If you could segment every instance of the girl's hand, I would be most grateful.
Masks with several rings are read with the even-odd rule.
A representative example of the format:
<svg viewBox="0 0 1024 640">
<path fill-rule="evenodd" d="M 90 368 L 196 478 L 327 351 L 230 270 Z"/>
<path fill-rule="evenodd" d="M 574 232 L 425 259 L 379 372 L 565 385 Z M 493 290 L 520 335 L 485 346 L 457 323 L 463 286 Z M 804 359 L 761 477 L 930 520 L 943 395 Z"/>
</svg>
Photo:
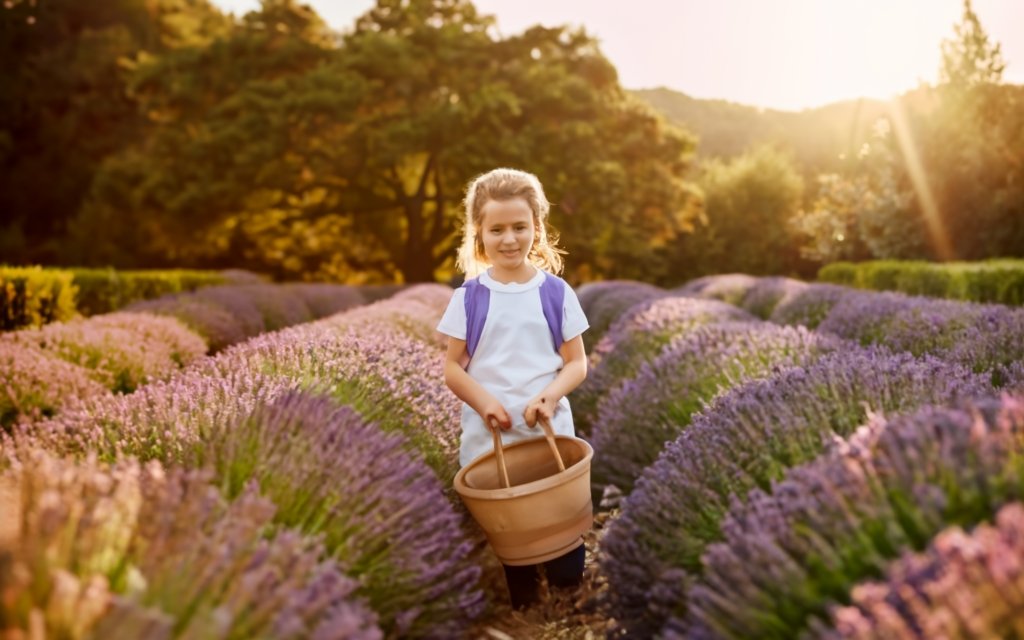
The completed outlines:
<svg viewBox="0 0 1024 640">
<path fill-rule="evenodd" d="M 550 422 L 557 404 L 545 396 L 537 396 L 529 402 L 523 414 L 527 425 L 532 428 L 536 426 L 538 419 L 543 418 Z"/>
<path fill-rule="evenodd" d="M 512 426 L 512 422 L 508 413 L 502 404 L 495 399 L 491 399 L 484 406 L 481 414 L 487 427 L 493 430 L 497 428 L 504 430 L 509 430 Z"/>
</svg>

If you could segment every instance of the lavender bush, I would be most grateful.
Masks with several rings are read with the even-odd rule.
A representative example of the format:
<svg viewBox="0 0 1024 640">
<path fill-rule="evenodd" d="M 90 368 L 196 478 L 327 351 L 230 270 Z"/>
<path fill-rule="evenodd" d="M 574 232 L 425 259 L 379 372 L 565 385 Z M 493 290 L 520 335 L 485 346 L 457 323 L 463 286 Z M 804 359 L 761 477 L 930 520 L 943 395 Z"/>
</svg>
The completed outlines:
<svg viewBox="0 0 1024 640">
<path fill-rule="evenodd" d="M 340 407 L 327 399 L 293 391 L 218 433 L 199 453 L 215 468 L 231 498 L 255 480 L 263 493 L 279 505 L 276 521 L 307 533 L 323 534 L 325 545 L 346 572 L 361 582 L 360 594 L 367 596 L 386 629 L 401 637 L 455 637 L 483 610 L 484 598 L 479 586 L 480 568 L 467 560 L 473 545 L 461 530 L 462 520 L 444 494 L 444 488 L 427 465 L 409 450 L 405 437 L 395 433 L 388 434 L 347 407 Z"/>
<path fill-rule="evenodd" d="M 652 285 L 630 281 L 614 281 L 601 284 L 600 288 L 592 291 L 588 289 L 588 295 L 581 299 L 581 306 L 589 322 L 589 330 L 583 334 L 584 345 L 587 352 L 591 352 L 613 322 L 624 312 L 631 307 L 644 301 L 667 295 L 665 291 Z M 585 299 L 587 303 L 586 307 L 582 304 Z M 597 288 L 597 284 L 591 286 Z"/>
<path fill-rule="evenodd" d="M 911 416 L 877 423 L 817 461 L 795 468 L 768 493 L 754 490 L 746 504 L 734 504 L 722 526 L 724 541 L 706 549 L 703 580 L 690 591 L 689 637 L 764 638 L 792 638 L 800 634 L 815 617 L 825 623 L 830 602 L 847 602 L 851 588 L 860 581 L 881 575 L 888 562 L 907 550 L 924 548 L 945 526 L 969 527 L 992 517 L 1003 504 L 1024 498 L 1024 403 L 1020 397 L 1006 397 L 1000 401 L 969 403 L 951 409 L 927 408 Z"/>
<path fill-rule="evenodd" d="M 671 442 L 689 425 L 691 416 L 720 393 L 744 381 L 771 374 L 789 366 L 806 365 L 822 353 L 838 346 L 838 341 L 811 333 L 802 328 L 780 327 L 765 323 L 726 322 L 698 328 L 670 343 L 655 360 L 640 367 L 639 373 L 616 388 L 600 403 L 592 438 L 594 450 L 593 479 L 597 485 L 613 484 L 628 494 L 640 472 L 655 460 L 667 441 Z"/>
<path fill-rule="evenodd" d="M 669 341 L 679 337 L 700 326 L 717 322 L 753 320 L 752 316 L 734 306 L 712 300 L 701 300 L 679 297 L 659 297 L 633 306 L 615 321 L 590 355 L 591 368 L 584 382 L 571 396 L 575 426 L 578 432 L 589 433 L 596 419 L 599 402 L 624 380 L 633 377 L 644 363 L 652 361 Z"/>
<path fill-rule="evenodd" d="M 1 483 L 13 483 L 20 497 L 15 517 L 19 525 L 13 540 L 0 550 L 0 570 L 5 597 L 0 600 L 0 623 L 7 632 L 32 631 L 54 637 L 83 638 L 134 637 L 128 634 L 146 632 L 144 637 L 291 638 L 323 637 L 382 638 L 375 616 L 355 594 L 358 584 L 343 574 L 334 561 L 326 560 L 320 542 L 288 530 L 268 532 L 275 507 L 250 486 L 229 504 L 210 483 L 209 475 L 126 460 L 109 467 L 90 457 L 76 461 L 60 459 L 38 449 L 22 448 L 0 478 Z"/>
<path fill-rule="evenodd" d="M 106 389 L 90 378 L 89 371 L 81 367 L 64 361 L 36 347 L 15 343 L 8 334 L 0 337 L 0 410 L 0 432 L 11 429 L 16 423 L 40 420 L 54 415 L 71 398 L 83 398 L 106 394 Z"/>
<path fill-rule="evenodd" d="M 757 285 L 761 278 L 744 274 L 717 274 L 699 278 L 686 283 L 673 291 L 677 295 L 707 299 L 714 299 L 738 306 L 750 289 Z"/>
<path fill-rule="evenodd" d="M 920 406 L 984 394 L 990 389 L 985 381 L 964 368 L 931 358 L 919 360 L 907 354 L 891 354 L 885 350 L 852 348 L 830 353 L 806 368 L 792 368 L 765 380 L 752 381 L 730 391 L 692 419 L 692 423 L 639 478 L 618 519 L 605 536 L 600 563 L 609 577 L 611 603 L 616 617 L 642 635 L 655 633 L 672 613 L 682 618 L 686 612 L 689 583 L 702 572 L 701 557 L 708 544 L 722 539 L 721 522 L 732 502 L 744 500 L 753 489 L 767 489 L 791 467 L 817 458 L 835 437 L 846 437 L 867 420 L 869 412 L 892 414 L 910 411 Z"/>
<path fill-rule="evenodd" d="M 295 292 L 302 299 L 313 318 L 324 318 L 363 305 L 366 301 L 356 288 L 344 285 L 321 283 L 289 283 L 282 286 L 288 290 Z"/>
<path fill-rule="evenodd" d="M 248 332 L 242 321 L 223 306 L 210 301 L 201 299 L 194 294 L 177 294 L 156 299 L 134 303 L 125 309 L 132 312 L 144 312 L 176 318 L 203 338 L 207 342 L 209 352 L 215 353 L 229 346 L 243 341 L 253 334 Z"/>
<path fill-rule="evenodd" d="M 887 569 L 885 582 L 873 582 L 859 585 L 853 589 L 851 606 L 839 607 L 832 611 L 832 629 L 825 625 L 814 625 L 813 635 L 824 640 L 856 639 L 867 640 L 952 638 L 957 637 L 1011 638 L 1024 636 L 1024 620 L 1020 614 L 1024 609 L 1024 504 L 1016 502 L 1001 508 L 993 525 L 982 524 L 969 534 L 959 527 L 953 527 L 938 535 L 924 554 L 907 554 Z"/>
<path fill-rule="evenodd" d="M 385 323 L 332 328 L 330 323 L 341 322 L 338 316 L 325 323 L 295 327 L 273 334 L 264 335 L 232 348 L 203 364 L 201 371 L 214 378 L 237 370 L 257 371 L 329 394 L 342 403 L 351 405 L 367 418 L 389 431 L 402 431 L 423 454 L 429 465 L 446 481 L 457 471 L 460 402 L 444 385 L 441 350 L 409 336 L 406 332 Z"/>
<path fill-rule="evenodd" d="M 801 325 L 811 329 L 816 329 L 838 302 L 855 291 L 849 288 L 835 285 L 813 283 L 790 296 L 779 301 L 772 311 L 769 320 L 777 324 L 790 325 Z"/>
<path fill-rule="evenodd" d="M 775 308 L 792 300 L 799 294 L 806 290 L 809 285 L 802 281 L 784 277 L 760 277 L 744 294 L 737 305 L 762 320 L 769 320 Z"/>
<path fill-rule="evenodd" d="M 71 363 L 83 366 L 98 383 L 115 392 L 131 392 L 141 385 L 151 381 L 167 378 L 182 367 L 205 354 L 206 345 L 201 338 L 175 319 L 148 314 L 117 312 L 114 313 L 10 333 L 10 339 L 21 344 L 37 347 Z"/>
</svg>

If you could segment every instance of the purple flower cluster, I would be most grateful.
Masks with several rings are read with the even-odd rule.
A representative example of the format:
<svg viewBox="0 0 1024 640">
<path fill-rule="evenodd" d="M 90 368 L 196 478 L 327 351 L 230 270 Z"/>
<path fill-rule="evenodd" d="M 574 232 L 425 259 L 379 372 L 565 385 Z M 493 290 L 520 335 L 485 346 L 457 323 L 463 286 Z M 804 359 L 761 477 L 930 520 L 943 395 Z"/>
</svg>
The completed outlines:
<svg viewBox="0 0 1024 640">
<path fill-rule="evenodd" d="M 91 378 L 88 369 L 69 363 L 36 347 L 17 343 L 7 335 L 0 337 L 0 413 L 0 433 L 18 423 L 40 420 L 54 415 L 71 398 L 82 398 L 107 394 L 106 390 Z"/>
<path fill-rule="evenodd" d="M 934 359 L 917 360 L 908 354 L 891 354 L 885 350 L 850 348 L 829 353 L 810 366 L 785 370 L 767 379 L 749 382 L 730 391 L 694 417 L 689 427 L 641 474 L 618 519 L 605 536 L 600 563 L 609 577 L 610 597 L 616 617 L 641 634 L 656 632 L 671 612 L 681 617 L 686 613 L 688 584 L 702 572 L 701 558 L 708 544 L 722 538 L 721 521 L 733 502 L 743 501 L 754 488 L 767 489 L 791 467 L 817 458 L 835 437 L 847 437 L 873 413 L 895 414 L 926 405 L 986 394 L 989 388 L 985 380 L 960 367 Z"/>
<path fill-rule="evenodd" d="M 589 354 L 613 322 L 629 308 L 645 301 L 668 295 L 664 290 L 649 284 L 631 281 L 610 281 L 591 284 L 581 288 L 578 296 L 590 327 L 583 335 L 584 345 Z"/>
<path fill-rule="evenodd" d="M 238 370 L 263 372 L 330 395 L 343 403 L 351 405 L 386 430 L 398 430 L 405 434 L 422 453 L 441 478 L 452 478 L 457 467 L 461 403 L 444 385 L 441 349 L 415 338 L 399 328 L 386 323 L 346 325 L 344 314 L 321 323 L 309 324 L 258 337 L 228 350 L 203 364 L 201 370 L 214 379 Z"/>
<path fill-rule="evenodd" d="M 617 319 L 597 345 L 590 357 L 591 368 L 585 381 L 571 396 L 575 426 L 578 432 L 589 433 L 595 421 L 599 402 L 619 384 L 637 373 L 641 365 L 654 359 L 671 339 L 675 339 L 700 326 L 721 322 L 755 320 L 752 316 L 734 306 L 717 301 L 680 297 L 659 297 L 635 305 Z"/>
<path fill-rule="evenodd" d="M 181 367 L 203 356 L 207 346 L 200 337 L 189 330 L 177 320 L 148 314 L 117 312 L 63 323 L 53 323 L 43 327 L 24 330 L 9 334 L 4 338 L 20 344 L 35 347 L 87 370 L 92 378 L 110 390 L 117 392 L 129 392 L 150 381 L 164 379 L 179 371 Z"/>
<path fill-rule="evenodd" d="M 856 291 L 849 288 L 836 285 L 812 283 L 794 294 L 779 301 L 772 311 L 769 320 L 777 324 L 790 325 L 801 325 L 811 329 L 816 329 L 838 302 Z"/>
<path fill-rule="evenodd" d="M 324 537 L 325 546 L 347 573 L 361 582 L 360 594 L 367 596 L 383 625 L 403 637 L 453 637 L 483 610 L 484 600 L 479 587 L 480 568 L 467 560 L 473 546 L 461 529 L 462 520 L 446 497 L 441 482 L 399 433 L 386 433 L 347 407 L 340 407 L 328 399 L 292 391 L 216 435 L 202 451 L 228 485 L 227 495 L 234 496 L 255 480 L 264 494 L 280 506 L 275 521 Z"/>
<path fill-rule="evenodd" d="M 612 484 L 627 493 L 642 470 L 654 461 L 666 443 L 674 440 L 688 427 L 692 415 L 699 411 L 717 395 L 745 381 L 769 375 L 788 367 L 806 365 L 823 353 L 838 346 L 840 341 L 827 337 L 823 338 L 802 328 L 782 327 L 765 323 L 723 322 L 696 328 L 670 342 L 655 360 L 640 366 L 638 374 L 612 390 L 599 406 L 592 439 L 594 449 L 593 478 L 598 485 Z"/>
<path fill-rule="evenodd" d="M 853 606 L 837 607 L 832 613 L 832 629 L 822 624 L 814 629 L 813 635 L 824 640 L 905 638 L 919 640 L 960 637 L 1009 638 L 1020 635 L 1024 602 L 1024 504 L 1015 502 L 1000 509 L 993 525 L 982 524 L 968 535 L 959 527 L 953 527 L 938 535 L 924 554 L 908 554 L 886 569 L 886 581 L 860 584 L 852 592 Z"/>
<path fill-rule="evenodd" d="M 705 569 L 702 579 L 690 592 L 689 618 L 672 626 L 688 626 L 689 637 L 734 637 L 789 638 L 798 636 L 816 618 L 827 624 L 829 602 L 846 601 L 854 584 L 883 573 L 888 563 L 910 549 L 922 549 L 949 524 L 970 527 L 991 518 L 1003 504 L 1024 499 L 1024 398 L 1005 397 L 1001 400 L 964 404 L 954 408 L 927 408 L 910 416 L 877 422 L 816 461 L 793 469 L 767 493 L 756 489 L 744 504 L 735 501 L 722 525 L 723 542 L 709 546 L 704 556 Z"/>
<path fill-rule="evenodd" d="M 768 320 L 776 308 L 781 304 L 786 304 L 808 288 L 808 284 L 802 281 L 784 277 L 762 277 L 751 287 L 745 293 L 738 305 L 745 310 L 763 320 Z"/>
<path fill-rule="evenodd" d="M 909 296 L 888 292 L 851 292 L 836 304 L 818 327 L 819 331 L 827 332 L 864 344 L 882 344 L 895 351 L 908 351 L 916 355 L 928 353 L 940 354 L 958 343 L 968 328 L 980 320 L 984 314 L 995 314 L 998 308 L 962 302 Z"/>
<path fill-rule="evenodd" d="M 0 580 L 6 589 L 0 612 L 6 628 L 72 637 L 171 637 L 171 631 L 184 637 L 343 637 L 370 640 L 382 638 L 375 615 L 356 593 L 359 583 L 344 575 L 335 560 L 327 560 L 320 542 L 287 529 L 269 533 L 275 506 L 249 485 L 235 500 L 228 503 L 210 483 L 209 474 L 123 460 L 111 466 L 98 463 L 93 455 L 73 462 L 30 447 L 19 447 L 0 476 L 0 486 L 13 485 L 19 497 L 12 520 L 18 524 L 12 543 L 0 552 Z"/>
<path fill-rule="evenodd" d="M 738 274 L 721 274 L 702 277 L 688 282 L 673 291 L 677 295 L 707 299 L 714 299 L 738 306 L 750 290 L 762 280 L 754 275 Z"/>
<path fill-rule="evenodd" d="M 362 305 L 365 301 L 356 289 L 342 285 L 292 283 L 283 285 L 255 284 L 223 285 L 203 288 L 191 293 L 174 294 L 132 304 L 127 309 L 133 311 L 146 311 L 157 314 L 174 316 L 205 338 L 211 352 L 216 352 L 253 336 L 335 314 Z"/>
</svg>

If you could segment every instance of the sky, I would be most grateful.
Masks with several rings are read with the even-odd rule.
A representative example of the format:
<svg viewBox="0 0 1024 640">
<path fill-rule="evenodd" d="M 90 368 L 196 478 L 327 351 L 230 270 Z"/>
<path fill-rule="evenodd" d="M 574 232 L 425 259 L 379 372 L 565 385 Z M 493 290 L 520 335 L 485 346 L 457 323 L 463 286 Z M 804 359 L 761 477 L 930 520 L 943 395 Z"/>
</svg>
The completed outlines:
<svg viewBox="0 0 1024 640">
<path fill-rule="evenodd" d="M 859 97 L 886 99 L 925 83 L 936 83 L 941 62 L 941 41 L 953 36 L 953 26 L 962 16 L 962 0 L 474 0 L 480 12 L 496 16 L 499 33 L 511 36 L 534 24 L 582 26 L 599 40 L 603 54 L 617 67 L 621 84 L 628 89 L 667 87 L 698 98 L 719 99 L 765 108 L 798 110 Z M 990 39 L 1000 43 L 1005 63 L 1004 81 L 1024 84 L 1024 0 L 973 0 L 973 7 Z M 307 0 L 332 28 L 344 31 L 351 27 L 356 17 L 374 5 L 373 0 Z M 222 9 L 240 14 L 258 7 L 258 0 L 214 0 Z"/>
</svg>

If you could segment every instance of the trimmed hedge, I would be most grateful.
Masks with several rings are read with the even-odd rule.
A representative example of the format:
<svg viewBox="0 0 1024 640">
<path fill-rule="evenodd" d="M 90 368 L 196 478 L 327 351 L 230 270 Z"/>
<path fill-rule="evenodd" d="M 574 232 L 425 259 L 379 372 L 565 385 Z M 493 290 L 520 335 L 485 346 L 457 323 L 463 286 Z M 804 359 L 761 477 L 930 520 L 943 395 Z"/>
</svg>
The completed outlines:
<svg viewBox="0 0 1024 640">
<path fill-rule="evenodd" d="M 818 273 L 818 280 L 865 289 L 898 291 L 909 294 L 981 302 L 992 302 L 1010 305 L 1024 305 L 1024 260 L 999 259 L 977 262 L 934 263 L 921 261 L 878 260 L 858 263 L 838 262 L 824 266 Z"/>
<path fill-rule="evenodd" d="M 51 322 L 67 320 L 76 314 L 75 302 L 76 288 L 71 271 L 44 270 L 40 267 L 0 267 L 0 330 L 7 331 L 29 326 L 40 326 Z"/>
<path fill-rule="evenodd" d="M 228 283 L 228 278 L 219 272 L 187 270 L 149 270 L 123 271 L 112 269 L 72 269 L 74 284 L 78 287 L 77 308 L 84 315 L 95 315 L 119 309 L 137 301 L 157 298 L 167 294 L 195 290 L 201 287 Z"/>
</svg>

